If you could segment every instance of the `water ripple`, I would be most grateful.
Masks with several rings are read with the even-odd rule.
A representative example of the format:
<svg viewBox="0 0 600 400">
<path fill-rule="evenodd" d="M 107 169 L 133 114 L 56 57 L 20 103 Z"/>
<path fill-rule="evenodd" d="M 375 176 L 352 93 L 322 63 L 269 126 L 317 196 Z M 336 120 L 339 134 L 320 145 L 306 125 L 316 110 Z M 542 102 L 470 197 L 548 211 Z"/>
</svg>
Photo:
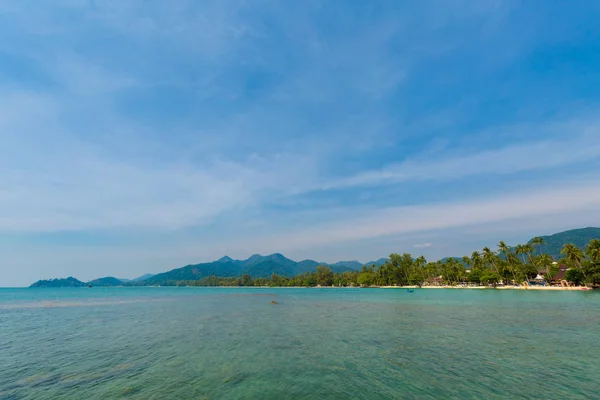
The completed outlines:
<svg viewBox="0 0 600 400">
<path fill-rule="evenodd" d="M 338 290 L 162 288 L 158 289 L 130 288 L 109 290 L 0 291 L 0 399 L 95 399 L 118 398 L 141 399 L 223 399 L 348 399 L 497 398 L 582 399 L 595 397 L 600 367 L 592 350 L 597 346 L 597 331 L 600 324 L 600 294 L 488 291 L 418 290 L 413 294 L 391 290 Z M 277 297 L 277 307 L 269 304 Z"/>
</svg>

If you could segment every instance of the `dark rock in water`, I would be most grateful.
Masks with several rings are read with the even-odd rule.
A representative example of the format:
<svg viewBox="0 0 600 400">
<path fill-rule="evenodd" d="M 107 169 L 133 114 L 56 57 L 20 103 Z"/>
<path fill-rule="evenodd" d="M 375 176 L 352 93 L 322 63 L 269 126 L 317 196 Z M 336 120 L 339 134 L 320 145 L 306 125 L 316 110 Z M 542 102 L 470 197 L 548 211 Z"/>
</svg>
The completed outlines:
<svg viewBox="0 0 600 400">
<path fill-rule="evenodd" d="M 248 376 L 248 374 L 239 372 L 238 372 L 223 378 L 223 383 L 231 385 L 236 385 L 242 383 Z"/>
<path fill-rule="evenodd" d="M 35 380 L 31 385 L 32 388 L 45 387 L 51 386 L 56 384 L 60 382 L 61 375 L 59 374 L 54 374 L 48 376 L 42 377 Z"/>
<path fill-rule="evenodd" d="M 274 300 L 272 301 L 271 302 L 270 304 L 279 304 Z"/>
<path fill-rule="evenodd" d="M 140 392 L 140 389 L 138 388 L 131 387 L 127 387 L 122 390 L 122 396 L 129 396 L 137 393 Z"/>
</svg>

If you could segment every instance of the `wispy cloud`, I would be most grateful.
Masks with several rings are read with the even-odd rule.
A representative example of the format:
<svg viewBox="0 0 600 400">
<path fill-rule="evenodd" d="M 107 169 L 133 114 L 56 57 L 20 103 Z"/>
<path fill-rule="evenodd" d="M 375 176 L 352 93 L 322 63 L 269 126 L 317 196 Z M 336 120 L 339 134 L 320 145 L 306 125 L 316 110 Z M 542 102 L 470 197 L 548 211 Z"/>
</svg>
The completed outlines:
<svg viewBox="0 0 600 400">
<path fill-rule="evenodd" d="M 0 230 L 4 231 L 51 232 L 70 230 L 150 227 L 160 229 L 173 229 L 206 224 L 224 211 L 255 206 L 266 196 L 281 195 L 296 184 L 302 185 L 314 171 L 309 163 L 302 169 L 295 168 L 307 162 L 300 157 L 248 157 L 243 163 L 231 161 L 224 157 L 215 156 L 206 161 L 193 163 L 187 159 L 177 160 L 148 161 L 139 156 L 128 159 L 115 159 L 102 148 L 81 140 L 76 140 L 58 134 L 59 126 L 53 126 L 53 117 L 33 127 L 28 120 L 12 124 L 11 129 L 4 136 L 5 144 L 0 165 L 4 165 L 3 179 L 0 184 Z M 20 151 L 22 133 L 37 139 L 25 154 Z M 133 142 L 139 155 L 150 151 L 143 142 Z M 31 134 L 36 129 L 50 129 L 57 134 Z M 28 105 L 40 100 L 28 99 Z"/>
<path fill-rule="evenodd" d="M 493 178 L 499 175 L 553 168 L 573 164 L 579 164 L 594 160 L 600 159 L 600 143 L 597 139 L 600 135 L 600 126 L 594 121 L 590 123 L 560 123 L 553 125 L 538 125 L 527 127 L 539 133 L 541 139 L 492 149 L 463 147 L 433 154 L 427 153 L 427 158 L 409 157 L 405 161 L 388 165 L 378 170 L 363 172 L 354 176 L 338 180 L 324 186 L 325 189 L 339 187 L 377 185 L 397 182 L 431 180 L 457 180 L 476 175 L 486 175 Z M 545 139 L 548 131 L 552 132 L 553 139 Z M 557 131 L 562 132 L 556 136 Z"/>
<path fill-rule="evenodd" d="M 274 248 L 307 248 L 342 242 L 350 242 L 385 236 L 437 230 L 484 224 L 535 217 L 541 219 L 562 213 L 580 212 L 592 223 L 600 223 L 597 217 L 589 218 L 591 211 L 600 204 L 600 191 L 595 183 L 599 177 L 591 176 L 577 184 L 560 186 L 560 189 L 550 186 L 516 194 L 506 194 L 489 197 L 484 196 L 474 199 L 460 199 L 450 202 L 386 208 L 374 210 L 349 210 L 345 217 L 340 216 L 336 222 L 315 223 L 287 235 L 257 239 L 253 239 L 252 244 L 262 240 Z"/>
<path fill-rule="evenodd" d="M 417 244 L 413 245 L 413 247 L 419 249 L 424 248 L 428 248 L 432 246 L 432 243 L 420 243 L 422 244 Z"/>
<path fill-rule="evenodd" d="M 404 246 L 436 244 L 421 250 L 434 252 L 442 248 L 443 239 L 430 233 L 477 223 L 483 226 L 536 215 L 538 224 L 599 205 L 595 184 L 581 177 L 600 167 L 600 133 L 596 113 L 600 101 L 594 56 L 600 53 L 588 34 L 595 8 L 572 5 L 559 27 L 547 15 L 561 13 L 559 5 L 551 5 L 542 13 L 532 5 L 501 1 L 472 2 L 452 1 L 352 3 L 341 8 L 330 2 L 300 2 L 285 5 L 269 2 L 176 0 L 168 3 L 126 0 L 116 2 L 56 1 L 50 6 L 32 0 L 0 2 L 0 236 L 30 239 L 27 263 L 18 252 L 2 254 L 19 265 L 34 264 L 35 257 L 57 268 L 68 262 L 55 247 L 46 250 L 34 240 L 75 244 L 65 232 L 82 232 L 92 243 L 95 237 L 125 237 L 141 246 L 113 249 L 106 259 L 137 259 L 142 266 L 154 257 L 177 265 L 183 256 L 205 258 L 223 250 L 295 252 L 300 258 L 319 248 L 324 260 L 348 243 L 363 241 L 373 248 L 393 235 L 404 235 Z M 351 256 L 365 260 L 377 256 L 362 248 Z M 159 251 L 142 250 L 166 242 Z"/>
</svg>

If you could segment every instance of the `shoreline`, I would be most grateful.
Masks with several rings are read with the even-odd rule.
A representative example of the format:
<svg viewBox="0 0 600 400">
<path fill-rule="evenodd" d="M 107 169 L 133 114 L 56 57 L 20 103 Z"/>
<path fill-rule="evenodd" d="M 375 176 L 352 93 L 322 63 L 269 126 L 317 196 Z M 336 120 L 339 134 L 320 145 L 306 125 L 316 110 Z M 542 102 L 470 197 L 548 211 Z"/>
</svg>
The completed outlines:
<svg viewBox="0 0 600 400">
<path fill-rule="evenodd" d="M 531 290 L 554 291 L 585 291 L 598 290 L 598 288 L 595 289 L 583 286 L 564 287 L 554 286 L 500 286 L 496 287 L 482 286 L 424 286 L 420 287 L 416 286 L 382 286 L 377 288 L 390 289 L 462 289 L 485 290 Z"/>
<path fill-rule="evenodd" d="M 600 288 L 591 288 L 583 286 L 568 287 L 546 286 L 501 286 L 497 287 L 483 286 L 404 286 L 371 286 L 367 287 L 347 286 L 266 286 L 181 286 L 188 288 L 224 288 L 236 289 L 241 288 L 250 289 L 254 288 L 259 289 L 405 289 L 447 289 L 458 290 L 462 289 L 473 290 L 523 290 L 546 291 L 600 291 Z"/>
<path fill-rule="evenodd" d="M 583 286 L 566 287 L 550 286 L 500 286 L 496 287 L 484 286 L 415 286 L 382 286 L 356 287 L 344 286 L 346 287 L 328 286 L 316 286 L 312 287 L 298 286 L 289 287 L 291 286 L 261 286 L 255 288 L 279 288 L 302 289 L 311 289 L 315 288 L 320 289 L 405 289 L 449 289 L 458 290 L 462 289 L 473 290 L 526 290 L 549 291 L 591 291 L 595 290 L 600 291 L 600 288 L 591 288 Z M 243 288 L 237 286 L 233 287 L 229 288 Z"/>
<path fill-rule="evenodd" d="M 600 287 L 593 288 L 584 286 L 563 287 L 557 286 L 500 286 L 496 287 L 486 286 L 395 286 L 368 286 L 364 287 L 354 286 L 193 286 L 177 286 L 175 285 L 171 286 L 149 285 L 147 286 L 95 286 L 95 288 L 173 288 L 177 287 L 184 288 L 204 288 L 227 289 L 323 289 L 421 289 L 425 289 L 480 290 L 522 290 L 545 291 L 600 291 Z M 84 287 L 40 287 L 36 288 L 26 287 L 16 288 L 2 287 L 1 289 L 84 289 Z M 90 289 L 86 286 L 85 289 Z"/>
</svg>

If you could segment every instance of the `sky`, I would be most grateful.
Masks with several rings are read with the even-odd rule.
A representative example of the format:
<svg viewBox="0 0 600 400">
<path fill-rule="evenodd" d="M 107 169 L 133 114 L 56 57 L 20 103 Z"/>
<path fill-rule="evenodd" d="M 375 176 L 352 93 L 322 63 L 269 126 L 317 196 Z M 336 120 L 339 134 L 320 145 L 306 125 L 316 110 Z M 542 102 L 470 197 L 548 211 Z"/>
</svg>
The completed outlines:
<svg viewBox="0 0 600 400">
<path fill-rule="evenodd" d="M 106 275 L 128 278 L 228 256 L 239 258 L 278 252 L 298 261 L 307 258 L 328 262 L 355 259 L 364 262 L 397 252 L 424 255 L 432 260 L 448 256 L 460 256 L 504 240 L 515 245 L 536 236 L 600 223 L 600 1 L 502 0 L 345 1 L 147 0 L 0 0 L 0 286 L 24 286 L 43 278 L 74 276 L 84 281 Z"/>
</svg>

